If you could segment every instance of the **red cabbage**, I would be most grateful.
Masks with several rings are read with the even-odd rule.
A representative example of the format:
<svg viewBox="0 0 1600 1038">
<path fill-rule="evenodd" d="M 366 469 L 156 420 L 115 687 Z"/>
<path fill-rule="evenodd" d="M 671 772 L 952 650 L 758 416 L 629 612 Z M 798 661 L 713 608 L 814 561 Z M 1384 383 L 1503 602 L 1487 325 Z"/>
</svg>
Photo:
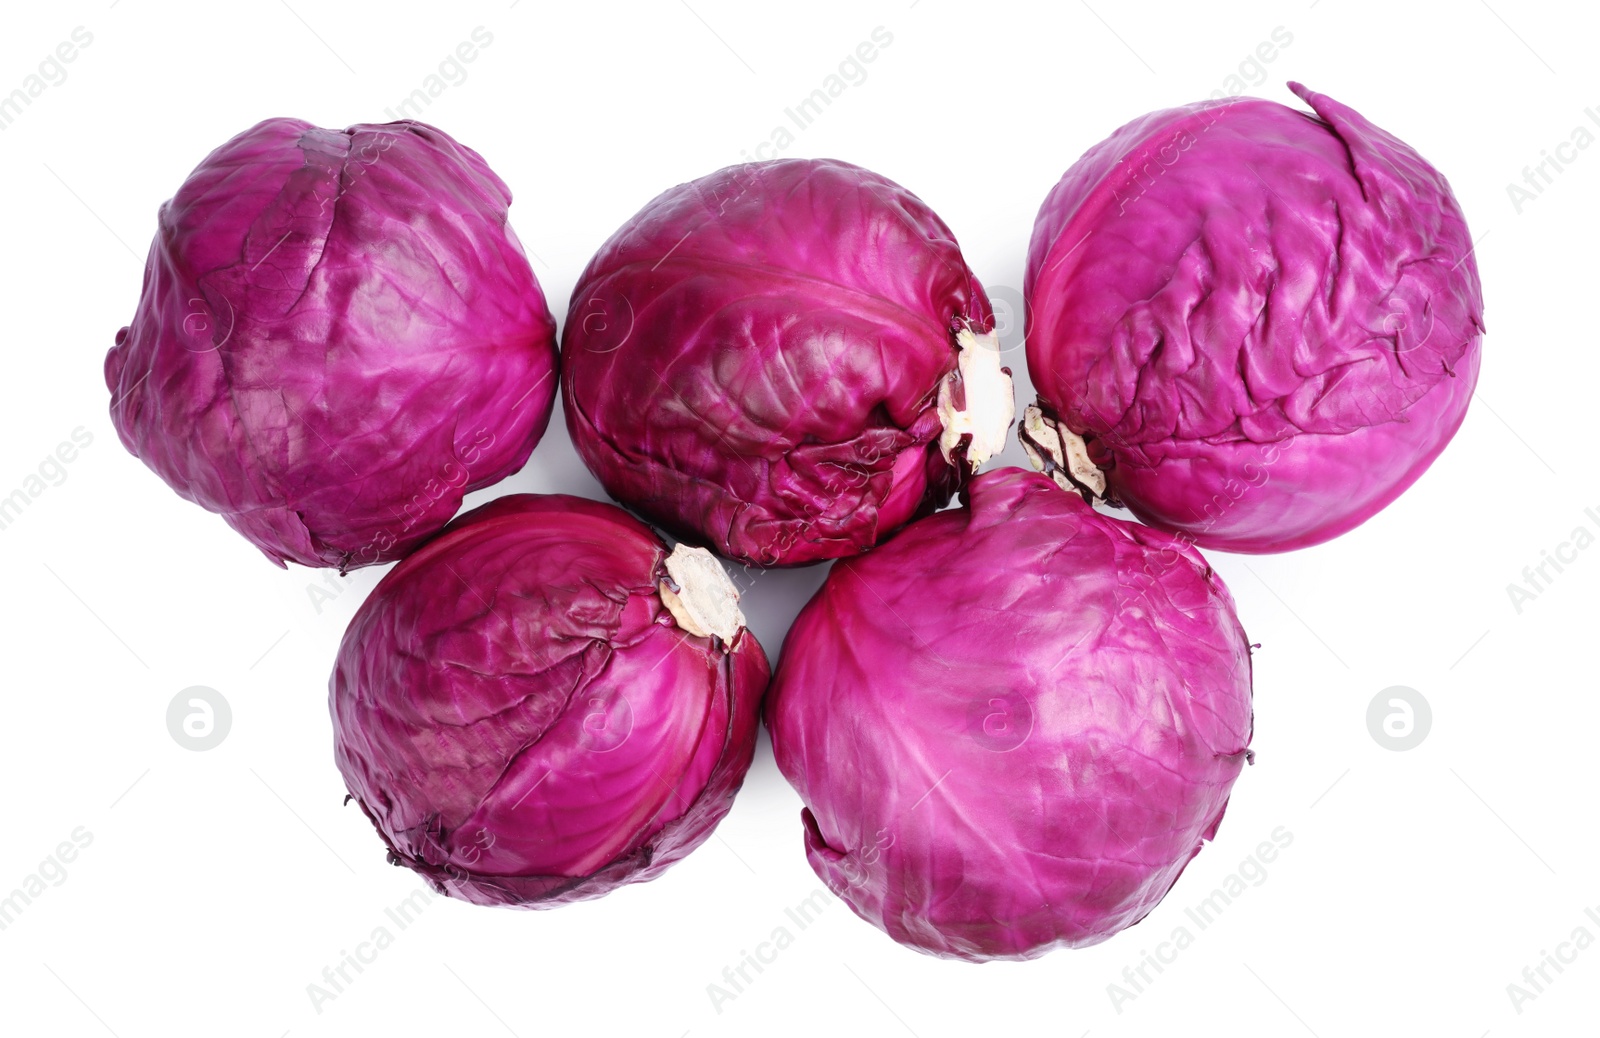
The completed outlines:
<svg viewBox="0 0 1600 1038">
<path fill-rule="evenodd" d="M 903 944 L 935 955 L 971 960 L 1032 958 L 1056 946 L 1092 945 L 1137 922 L 1157 904 L 1218 825 L 1247 754 L 1252 725 L 1250 649 L 1226 587 L 1200 556 L 1175 536 L 1100 514 L 1040 474 L 1009 467 L 975 476 L 967 491 L 969 506 L 924 518 L 862 558 L 839 561 L 788 633 L 767 700 L 766 717 L 778 766 L 802 797 L 805 849 L 814 871 L 859 914 Z"/>
<path fill-rule="evenodd" d="M 390 849 L 390 860 L 420 872 L 439 892 L 480 904 L 544 908 L 599 896 L 620 885 L 653 878 L 704 841 L 727 811 L 754 755 L 758 705 L 768 678 L 767 657 L 744 623 L 731 582 L 710 553 L 682 545 L 670 552 L 653 532 L 614 506 L 565 496 L 514 495 L 469 512 L 387 574 L 352 619 L 329 686 L 337 764 L 352 794 Z"/>
<path fill-rule="evenodd" d="M 1031 456 L 1063 484 L 1125 504 L 1141 519 L 1206 546 L 1241 552 L 1281 551 L 1326 541 L 1372 517 L 1414 482 L 1444 448 L 1464 419 L 1477 377 L 1483 328 L 1481 291 L 1468 227 L 1445 179 L 1411 148 L 1340 103 L 1290 83 L 1316 116 L 1252 97 L 1210 101 L 1152 113 L 1128 124 L 1084 155 L 1049 193 L 1034 228 L 1025 280 L 1028 364 L 1042 407 L 1028 410 L 1022 436 Z"/>
<path fill-rule="evenodd" d="M 1000 449 L 1014 412 L 1009 375 L 1001 369 L 988 301 L 947 228 L 920 199 L 890 180 L 845 162 L 794 159 L 733 166 L 661 194 L 603 245 L 578 281 L 563 334 L 563 404 L 575 448 L 611 496 L 672 531 L 749 565 L 794 565 L 863 552 L 909 520 L 945 504 L 972 468 Z"/>
<path fill-rule="evenodd" d="M 449 521 L 466 494 L 520 469 L 547 426 L 556 388 L 555 325 L 520 244 L 506 221 L 511 194 L 477 154 L 433 127 L 410 121 L 329 131 L 292 119 L 271 119 L 247 130 L 209 155 L 161 209 L 137 313 L 105 360 L 113 421 L 124 444 L 185 498 L 219 514 L 274 561 L 345 569 L 398 559 Z"/>
</svg>

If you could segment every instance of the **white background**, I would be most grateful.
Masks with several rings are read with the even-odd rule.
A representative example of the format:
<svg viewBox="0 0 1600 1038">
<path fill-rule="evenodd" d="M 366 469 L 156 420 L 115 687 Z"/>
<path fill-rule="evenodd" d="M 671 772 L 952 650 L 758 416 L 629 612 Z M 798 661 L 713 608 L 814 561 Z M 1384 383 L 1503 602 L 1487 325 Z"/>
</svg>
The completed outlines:
<svg viewBox="0 0 1600 1038">
<path fill-rule="evenodd" d="M 1570 1035 L 1597 1031 L 1600 945 L 1586 950 L 1518 1013 L 1506 988 L 1581 925 L 1600 938 L 1600 842 L 1595 833 L 1597 549 L 1585 552 L 1519 613 L 1506 588 L 1600 509 L 1594 454 L 1597 147 L 1586 150 L 1518 213 L 1506 189 L 1600 107 L 1596 16 L 1573 5 L 1359 2 L 1122 5 L 895 2 L 771 5 L 705 0 L 618 6 L 540 3 L 332 5 L 303 0 L 193 5 L 98 1 L 9 8 L 0 42 L 0 94 L 14 89 L 79 25 L 94 41 L 0 136 L 5 214 L 5 374 L 0 379 L 0 496 L 12 491 L 79 425 L 94 441 L 0 538 L 6 660 L 0 894 L 23 882 L 80 825 L 93 841 L 0 936 L 0 1032 L 31 1035 L 662 1035 L 969 1034 Z M 1031 218 L 1050 185 L 1086 148 L 1138 113 L 1208 97 L 1280 25 L 1293 35 L 1248 91 L 1291 104 L 1289 77 L 1336 97 L 1411 143 L 1449 175 L 1479 244 L 1488 327 L 1479 397 L 1451 448 L 1398 504 L 1335 543 L 1274 557 L 1211 556 L 1235 594 L 1256 653 L 1257 763 L 1242 776 L 1219 836 L 1147 921 L 1097 948 L 977 967 L 902 950 L 835 901 L 803 932 L 783 912 L 820 888 L 802 853 L 799 805 L 762 745 L 745 790 L 715 839 L 659 880 L 556 912 L 511 912 L 436 900 L 403 932 L 383 914 L 421 884 L 393 868 L 332 764 L 325 681 L 344 625 L 380 573 L 359 571 L 319 613 L 307 591 L 323 574 L 275 568 L 215 517 L 179 499 L 120 446 L 108 420 L 102 356 L 133 312 L 156 209 L 209 150 L 263 117 L 292 114 L 331 127 L 382 119 L 480 25 L 494 40 L 423 116 L 481 152 L 517 195 L 511 215 L 558 317 L 591 251 L 662 189 L 740 160 L 879 25 L 894 41 L 783 155 L 843 157 L 901 181 L 942 214 L 986 285 L 1020 287 Z M 1281 825 L 1294 841 L 1253 885 L 1119 1013 L 1107 991 Z M 167 703 L 189 685 L 212 686 L 232 704 L 233 730 L 217 749 L 194 753 L 167 734 Z M 601 494 L 570 448 L 558 414 L 527 469 L 469 504 L 515 490 Z M 1433 732 L 1407 753 L 1382 748 L 1366 728 L 1368 702 L 1391 685 L 1414 687 L 1432 704 Z M 754 628 L 774 657 L 788 621 L 825 572 L 768 573 L 746 597 Z M 383 924 L 395 941 L 318 1013 L 306 987 Z M 706 988 L 781 925 L 795 940 L 719 1013 Z M 1018 349 L 1019 399 L 1032 399 Z"/>
</svg>

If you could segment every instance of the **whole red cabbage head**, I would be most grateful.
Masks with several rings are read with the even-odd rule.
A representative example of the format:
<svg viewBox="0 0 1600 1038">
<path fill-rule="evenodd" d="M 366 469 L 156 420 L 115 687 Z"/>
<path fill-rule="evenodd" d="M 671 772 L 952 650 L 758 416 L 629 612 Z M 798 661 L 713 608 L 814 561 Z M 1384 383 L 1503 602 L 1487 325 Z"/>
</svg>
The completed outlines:
<svg viewBox="0 0 1600 1038">
<path fill-rule="evenodd" d="M 778 766 L 802 798 L 805 851 L 815 872 L 862 917 L 902 944 L 939 956 L 973 960 L 1033 958 L 1055 947 L 1094 945 L 1145 917 L 1216 830 L 1248 752 L 1252 726 L 1250 649 L 1226 587 L 1196 551 L 1172 535 L 1101 514 L 1039 473 L 1007 468 L 979 474 L 967 488 L 968 504 L 918 521 L 867 556 L 837 562 L 786 638 L 765 711 Z"/>
<path fill-rule="evenodd" d="M 651 879 L 703 842 L 728 810 L 754 755 L 759 701 L 768 680 L 767 657 L 745 624 L 732 583 L 710 552 L 681 545 L 670 551 L 653 532 L 615 506 L 564 496 L 513 495 L 469 512 L 384 577 L 347 628 L 329 688 L 337 764 L 347 786 L 389 847 L 390 861 L 413 868 L 444 894 L 481 904 L 544 908 L 599 896 L 623 884 Z"/>
<path fill-rule="evenodd" d="M 1445 178 L 1413 149 L 1335 100 L 1290 83 L 1315 114 L 1254 98 L 1224 99 L 1151 113 L 1131 122 L 1084 155 L 1049 193 L 1034 228 L 1025 280 L 1028 364 L 1041 404 L 1026 415 L 1022 437 L 1031 455 L 1064 485 L 1123 503 L 1146 522 L 1187 536 L 1199 545 L 1241 552 L 1280 552 L 1329 540 L 1373 516 L 1408 488 L 1442 451 L 1464 419 L 1479 370 L 1482 300 L 1471 235 Z"/>
<path fill-rule="evenodd" d="M 414 121 L 324 129 L 281 117 L 260 123 L 211 152 L 161 210 L 136 314 L 105 359 L 112 420 L 124 444 L 182 496 L 218 514 L 274 561 L 345 569 L 397 559 L 446 524 L 469 491 L 493 484 L 521 467 L 548 424 L 556 387 L 555 325 L 521 246 L 506 220 L 511 194 L 478 154 L 437 129 Z"/>
<path fill-rule="evenodd" d="M 1009 373 L 1002 369 L 988 300 L 945 224 L 915 195 L 876 173 L 839 161 L 789 159 L 730 167 L 662 193 L 618 231 L 593 258 L 575 287 L 563 337 L 563 404 L 573 442 L 590 469 L 613 497 L 673 532 L 750 565 L 794 565 L 862 553 L 912 518 L 944 505 L 973 468 L 1001 449 L 1014 409 Z"/>
</svg>

